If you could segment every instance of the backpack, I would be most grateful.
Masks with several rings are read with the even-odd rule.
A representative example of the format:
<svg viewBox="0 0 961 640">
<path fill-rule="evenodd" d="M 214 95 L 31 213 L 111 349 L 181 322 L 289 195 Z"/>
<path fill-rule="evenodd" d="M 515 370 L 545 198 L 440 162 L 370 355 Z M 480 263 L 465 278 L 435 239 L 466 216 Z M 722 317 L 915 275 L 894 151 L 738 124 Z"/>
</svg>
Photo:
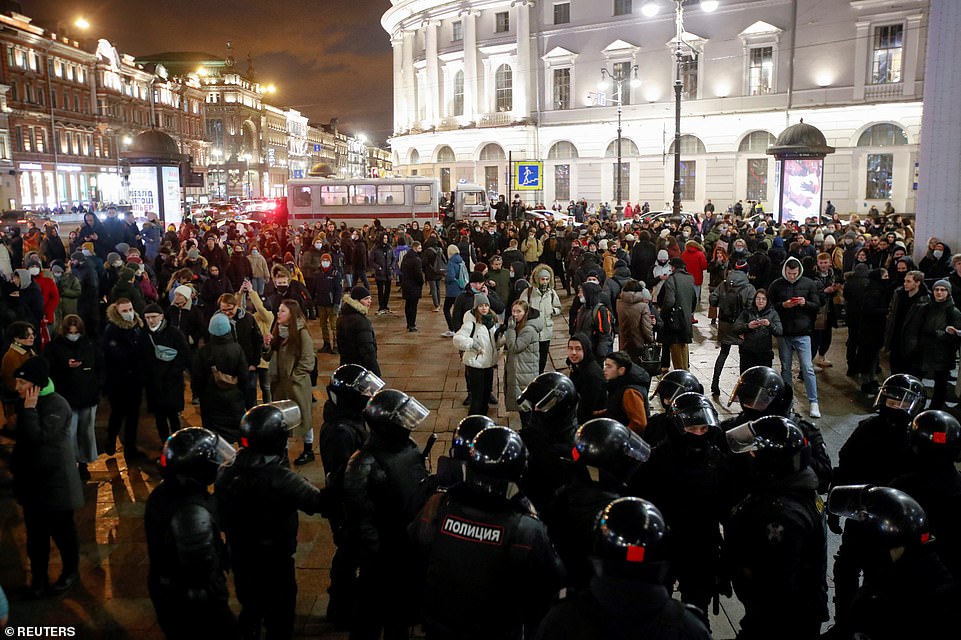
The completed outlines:
<svg viewBox="0 0 961 640">
<path fill-rule="evenodd" d="M 725 322 L 734 322 L 743 310 L 744 306 L 740 290 L 736 290 L 725 286 L 723 293 L 718 301 L 719 319 Z"/>
<path fill-rule="evenodd" d="M 456 278 L 456 282 L 458 286 L 463 289 L 468 285 L 469 277 L 465 263 L 462 261 L 459 267 L 459 272 Z"/>
<path fill-rule="evenodd" d="M 446 264 L 443 256 L 443 252 L 439 249 L 434 249 L 434 258 L 432 264 L 432 268 L 436 273 L 441 274 L 446 270 Z"/>
</svg>

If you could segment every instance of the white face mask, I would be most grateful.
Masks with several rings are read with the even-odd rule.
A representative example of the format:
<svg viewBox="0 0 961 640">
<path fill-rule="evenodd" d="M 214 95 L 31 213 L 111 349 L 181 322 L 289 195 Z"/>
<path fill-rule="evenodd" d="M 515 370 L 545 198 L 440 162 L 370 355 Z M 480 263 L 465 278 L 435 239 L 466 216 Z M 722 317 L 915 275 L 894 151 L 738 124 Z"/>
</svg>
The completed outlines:
<svg viewBox="0 0 961 640">
<path fill-rule="evenodd" d="M 123 262 L 121 261 L 114 261 L 111 265 L 115 268 L 120 268 L 123 266 Z"/>
<path fill-rule="evenodd" d="M 322 261 L 321 264 L 324 269 L 329 268 L 331 265 L 330 261 Z"/>
<path fill-rule="evenodd" d="M 578 298 L 581 304 L 585 304 L 586 302 L 585 296 L 582 295 L 578 297 Z"/>
<path fill-rule="evenodd" d="M 31 276 L 37 276 L 40 272 L 40 268 L 38 267 L 31 267 L 27 270 Z"/>
<path fill-rule="evenodd" d="M 314 246 L 315 249 L 320 250 L 322 249 L 323 245 L 322 243 L 315 243 Z"/>
<path fill-rule="evenodd" d="M 127 322 L 133 322 L 135 317 L 135 311 L 129 311 L 127 312 L 121 312 L 120 314 L 123 320 Z"/>
<path fill-rule="evenodd" d="M 148 328 L 151 332 L 155 332 L 159 330 L 161 327 L 163 323 L 162 319 L 160 322 L 159 322 L 155 325 L 150 325 L 148 322 Z"/>
<path fill-rule="evenodd" d="M 933 250 L 933 255 L 936 259 L 940 259 L 943 255 L 943 251 L 941 250 Z M 31 269 L 31 273 L 33 274 L 33 272 Z"/>
<path fill-rule="evenodd" d="M 84 249 L 83 248 L 82 253 L 85 257 L 90 257 L 92 254 L 92 252 L 88 250 Z"/>
<path fill-rule="evenodd" d="M 76 334 L 66 334 L 66 339 L 72 342 L 74 342 L 78 341 L 81 336 L 82 335 L 78 333 Z"/>
</svg>

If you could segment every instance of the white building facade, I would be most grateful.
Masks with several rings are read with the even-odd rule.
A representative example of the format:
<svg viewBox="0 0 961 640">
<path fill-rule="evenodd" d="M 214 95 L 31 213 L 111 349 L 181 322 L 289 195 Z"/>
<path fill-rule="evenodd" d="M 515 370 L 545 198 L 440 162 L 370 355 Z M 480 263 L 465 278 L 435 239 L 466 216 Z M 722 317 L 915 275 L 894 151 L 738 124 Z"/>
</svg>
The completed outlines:
<svg viewBox="0 0 961 640">
<path fill-rule="evenodd" d="M 621 198 L 624 203 L 650 202 L 654 210 L 672 199 L 674 123 L 675 21 L 673 0 L 394 0 L 381 21 L 393 44 L 394 102 L 393 170 L 396 174 L 438 176 L 447 191 L 459 181 L 478 182 L 497 194 L 510 192 L 509 160 L 543 160 L 543 190 L 524 197 L 549 204 L 576 198 L 615 203 L 618 84 L 601 85 L 603 70 L 626 79 L 621 84 Z M 825 160 L 823 200 L 832 200 L 840 213 L 861 212 L 890 200 L 898 212 L 915 212 L 928 0 L 720 0 L 710 13 L 696 1 L 684 0 L 681 183 L 683 208 L 698 209 L 710 197 L 720 209 L 737 200 L 756 200 L 773 210 L 776 162 L 764 152 L 782 130 L 802 120 L 821 129 L 836 152 Z"/>
</svg>

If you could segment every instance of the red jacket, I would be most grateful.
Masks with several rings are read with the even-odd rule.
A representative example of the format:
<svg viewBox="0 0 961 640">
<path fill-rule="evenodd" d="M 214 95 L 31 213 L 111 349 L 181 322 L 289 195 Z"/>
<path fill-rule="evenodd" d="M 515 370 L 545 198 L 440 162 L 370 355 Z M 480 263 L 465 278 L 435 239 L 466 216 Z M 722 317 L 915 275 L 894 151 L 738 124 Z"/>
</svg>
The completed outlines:
<svg viewBox="0 0 961 640">
<path fill-rule="evenodd" d="M 48 324 L 53 325 L 55 320 L 55 313 L 60 301 L 60 295 L 57 285 L 52 278 L 48 277 L 41 272 L 38 276 L 33 276 L 33 280 L 37 283 L 42 295 L 44 303 L 44 318 Z"/>
<path fill-rule="evenodd" d="M 693 276 L 695 285 L 699 288 L 703 283 L 705 270 L 707 269 L 708 263 L 705 253 L 700 249 L 695 246 L 688 246 L 681 256 L 685 263 L 687 271 Z"/>
</svg>

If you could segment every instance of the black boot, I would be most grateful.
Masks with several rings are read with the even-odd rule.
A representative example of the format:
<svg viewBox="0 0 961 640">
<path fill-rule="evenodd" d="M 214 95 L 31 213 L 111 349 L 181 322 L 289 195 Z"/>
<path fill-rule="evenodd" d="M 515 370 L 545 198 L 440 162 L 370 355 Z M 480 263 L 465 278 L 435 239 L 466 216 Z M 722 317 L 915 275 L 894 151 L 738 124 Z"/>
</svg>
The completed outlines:
<svg viewBox="0 0 961 640">
<path fill-rule="evenodd" d="M 303 452 L 294 461 L 295 466 L 302 466 L 314 461 L 315 459 L 315 455 L 312 450 L 312 443 L 305 443 Z"/>
</svg>

